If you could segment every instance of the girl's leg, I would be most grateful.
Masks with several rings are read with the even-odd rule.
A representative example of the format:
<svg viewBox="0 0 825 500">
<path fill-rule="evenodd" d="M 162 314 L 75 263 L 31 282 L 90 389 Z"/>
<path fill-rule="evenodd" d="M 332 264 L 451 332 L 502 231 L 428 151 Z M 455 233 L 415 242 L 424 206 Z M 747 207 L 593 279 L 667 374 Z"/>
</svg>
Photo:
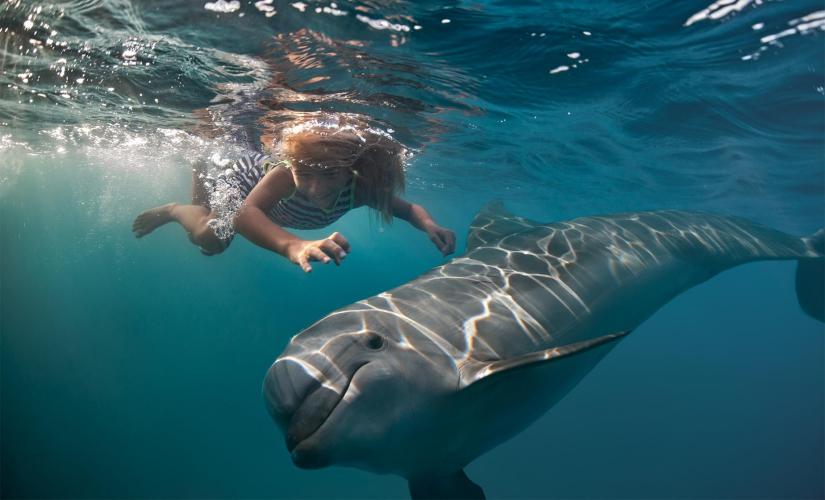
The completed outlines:
<svg viewBox="0 0 825 500">
<path fill-rule="evenodd" d="M 179 223 L 186 231 L 191 242 L 200 247 L 207 254 L 214 254 L 222 252 L 225 248 L 225 244 L 217 237 L 207 223 L 207 221 L 217 216 L 207 208 L 199 205 L 182 205 L 171 203 L 147 210 L 138 215 L 133 224 L 133 233 L 139 238 L 148 234 L 166 223 L 174 221 Z"/>
<path fill-rule="evenodd" d="M 221 253 L 227 245 L 217 237 L 206 222 L 211 219 L 216 218 L 216 214 L 205 207 L 200 205 L 182 205 L 171 203 L 144 211 L 137 216 L 133 224 L 133 231 L 136 237 L 140 238 L 150 233 L 159 227 L 169 222 L 178 222 L 186 231 L 191 242 L 199 247 L 207 254 Z"/>
<path fill-rule="evenodd" d="M 215 213 L 210 210 L 208 193 L 203 181 L 203 177 L 208 167 L 206 161 L 198 161 L 193 165 L 192 190 L 192 205 L 182 205 L 171 203 L 147 210 L 138 215 L 133 224 L 133 232 L 137 238 L 143 237 L 168 222 L 176 221 L 185 229 L 191 242 L 200 247 L 203 253 L 209 255 L 220 253 L 225 249 L 226 244 L 218 238 L 208 226 L 207 221 L 216 217 Z"/>
</svg>

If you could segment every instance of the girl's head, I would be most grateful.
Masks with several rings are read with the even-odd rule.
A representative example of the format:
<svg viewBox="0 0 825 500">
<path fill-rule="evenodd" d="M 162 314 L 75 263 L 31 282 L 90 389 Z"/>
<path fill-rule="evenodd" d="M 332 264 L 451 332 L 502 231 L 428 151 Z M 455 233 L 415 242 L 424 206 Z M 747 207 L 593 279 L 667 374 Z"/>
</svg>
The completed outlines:
<svg viewBox="0 0 825 500">
<path fill-rule="evenodd" d="M 366 122 L 348 115 L 336 115 L 322 119 L 312 119 L 291 125 L 283 130 L 278 148 L 280 153 L 290 162 L 297 189 L 317 204 L 325 208 L 334 203 L 338 193 L 355 177 L 356 192 L 366 203 L 374 208 L 381 219 L 387 222 L 392 221 L 392 202 L 395 194 L 404 190 L 404 161 L 407 150 L 386 132 L 369 126 Z"/>
</svg>

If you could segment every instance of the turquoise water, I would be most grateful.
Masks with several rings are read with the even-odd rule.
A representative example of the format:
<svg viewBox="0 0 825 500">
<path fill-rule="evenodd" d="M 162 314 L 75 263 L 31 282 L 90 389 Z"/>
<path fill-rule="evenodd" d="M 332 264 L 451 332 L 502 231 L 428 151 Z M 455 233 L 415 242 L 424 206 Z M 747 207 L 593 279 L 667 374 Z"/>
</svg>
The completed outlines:
<svg viewBox="0 0 825 500">
<path fill-rule="evenodd" d="M 627 3 L 609 2 L 354 2 L 290 4 L 247 3 L 221 14 L 199 2 L 85 1 L 53 3 L 9 2 L 0 5 L 0 243 L 2 496 L 7 497 L 406 497 L 405 480 L 341 468 L 307 471 L 295 468 L 259 396 L 263 375 L 292 335 L 334 309 L 398 285 L 444 261 L 424 236 L 401 222 L 383 228 L 358 209 L 333 226 L 352 242 L 353 251 L 341 268 L 317 266 L 312 275 L 240 239 L 220 257 L 204 257 L 171 225 L 139 241 L 130 234 L 131 220 L 144 208 L 189 197 L 189 161 L 202 155 L 227 154 L 227 138 L 196 136 L 203 108 L 226 119 L 222 129 L 230 138 L 239 126 L 272 127 L 298 112 L 327 110 L 366 113 L 416 152 L 408 168 L 407 198 L 427 207 L 440 223 L 455 230 L 462 249 L 469 221 L 486 200 L 502 199 L 513 212 L 546 221 L 625 210 L 683 208 L 742 215 L 798 235 L 825 226 L 825 140 L 821 2 L 742 2 L 715 7 L 708 1 Z M 793 292 L 793 263 L 761 263 L 736 268 L 676 298 L 621 343 L 569 396 L 523 433 L 475 461 L 466 471 L 493 498 L 824 497 L 825 493 L 825 343 L 822 326 L 799 311 Z M 239 97 L 238 89 L 259 92 L 257 101 Z"/>
</svg>

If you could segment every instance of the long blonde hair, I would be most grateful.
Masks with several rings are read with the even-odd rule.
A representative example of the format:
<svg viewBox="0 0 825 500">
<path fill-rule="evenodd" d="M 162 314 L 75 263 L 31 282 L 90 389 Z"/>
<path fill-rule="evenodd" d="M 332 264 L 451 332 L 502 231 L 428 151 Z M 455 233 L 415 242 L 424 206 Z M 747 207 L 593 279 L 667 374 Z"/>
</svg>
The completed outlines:
<svg viewBox="0 0 825 500">
<path fill-rule="evenodd" d="M 279 141 L 275 146 L 276 152 L 293 162 L 299 167 L 320 168 L 349 168 L 355 177 L 356 191 L 364 202 L 371 207 L 378 218 L 389 224 L 393 220 L 392 204 L 396 194 L 403 192 L 405 187 L 404 166 L 408 151 L 387 132 L 372 126 L 356 115 L 337 114 L 301 120 L 284 128 Z"/>
</svg>

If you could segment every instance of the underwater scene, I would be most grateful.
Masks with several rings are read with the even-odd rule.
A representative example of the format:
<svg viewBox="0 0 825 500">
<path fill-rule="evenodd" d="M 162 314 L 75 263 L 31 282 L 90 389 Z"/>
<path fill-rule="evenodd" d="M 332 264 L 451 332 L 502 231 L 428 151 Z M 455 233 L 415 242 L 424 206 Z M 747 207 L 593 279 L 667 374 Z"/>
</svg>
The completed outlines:
<svg viewBox="0 0 825 500">
<path fill-rule="evenodd" d="M 211 0 L 4 0 L 0 5 L 0 497 L 23 498 L 825 498 L 825 329 L 822 322 L 825 207 L 825 5 L 813 0 L 568 1 Z"/>
</svg>

